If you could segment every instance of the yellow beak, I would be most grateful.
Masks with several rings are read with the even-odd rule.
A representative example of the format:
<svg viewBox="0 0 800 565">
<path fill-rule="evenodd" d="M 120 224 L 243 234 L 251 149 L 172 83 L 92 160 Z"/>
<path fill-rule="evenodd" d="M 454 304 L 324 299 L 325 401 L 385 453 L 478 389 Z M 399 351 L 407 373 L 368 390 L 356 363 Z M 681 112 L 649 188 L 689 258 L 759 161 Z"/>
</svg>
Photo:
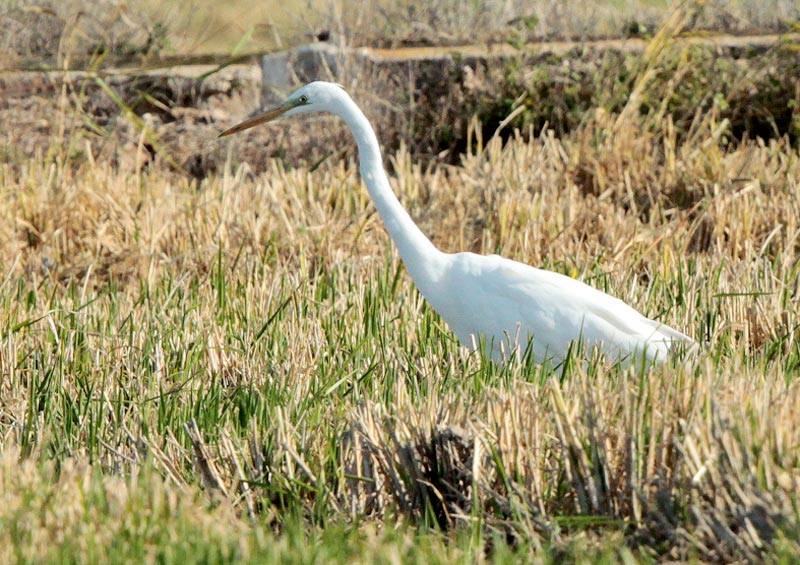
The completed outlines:
<svg viewBox="0 0 800 565">
<path fill-rule="evenodd" d="M 218 137 L 222 137 L 237 133 L 244 130 L 251 128 L 257 125 L 271 121 L 275 119 L 289 110 L 294 106 L 288 103 L 285 103 L 267 111 L 260 115 L 245 121 L 222 132 Z"/>
</svg>

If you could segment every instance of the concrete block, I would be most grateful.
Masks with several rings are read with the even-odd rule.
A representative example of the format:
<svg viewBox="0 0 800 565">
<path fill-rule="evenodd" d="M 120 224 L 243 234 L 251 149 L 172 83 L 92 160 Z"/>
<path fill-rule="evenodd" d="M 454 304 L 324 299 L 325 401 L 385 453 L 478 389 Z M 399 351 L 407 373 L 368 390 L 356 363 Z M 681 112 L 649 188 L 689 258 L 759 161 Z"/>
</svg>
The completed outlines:
<svg viewBox="0 0 800 565">
<path fill-rule="evenodd" d="M 316 80 L 336 80 L 339 70 L 339 62 L 344 54 L 343 50 L 329 43 L 316 43 L 302 46 L 292 50 L 273 53 L 264 56 L 261 63 L 262 73 L 262 105 L 271 105 L 281 100 L 294 89 L 303 84 Z"/>
</svg>

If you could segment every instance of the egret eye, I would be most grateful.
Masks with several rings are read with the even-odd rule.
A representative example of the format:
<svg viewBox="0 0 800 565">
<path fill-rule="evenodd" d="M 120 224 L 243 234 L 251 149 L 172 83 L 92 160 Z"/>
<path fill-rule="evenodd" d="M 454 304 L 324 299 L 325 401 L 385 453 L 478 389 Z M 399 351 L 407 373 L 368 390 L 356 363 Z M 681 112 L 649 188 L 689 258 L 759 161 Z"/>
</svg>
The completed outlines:
<svg viewBox="0 0 800 565">
<path fill-rule="evenodd" d="M 299 97 L 298 102 L 301 104 L 307 104 L 308 102 L 308 97 L 307 95 L 303 95 Z"/>
</svg>

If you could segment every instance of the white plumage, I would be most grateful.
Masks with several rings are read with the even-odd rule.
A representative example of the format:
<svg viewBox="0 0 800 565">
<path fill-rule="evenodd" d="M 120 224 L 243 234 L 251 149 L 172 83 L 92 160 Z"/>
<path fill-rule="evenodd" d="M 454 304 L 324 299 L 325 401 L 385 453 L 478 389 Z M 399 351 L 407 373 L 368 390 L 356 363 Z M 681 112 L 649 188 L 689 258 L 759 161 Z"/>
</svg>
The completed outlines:
<svg viewBox="0 0 800 565">
<path fill-rule="evenodd" d="M 281 116 L 327 111 L 341 117 L 350 128 L 358 144 L 361 175 L 393 241 L 419 290 L 465 346 L 472 347 L 481 342 L 497 360 L 522 351 L 531 343 L 536 362 L 549 361 L 557 365 L 577 341 L 585 348 L 600 347 L 606 356 L 625 361 L 639 359 L 660 362 L 679 344 L 686 348 L 693 345 L 691 338 L 663 324 L 647 318 L 620 300 L 565 275 L 536 268 L 495 255 L 483 256 L 467 252 L 452 254 L 440 252 L 413 222 L 392 191 L 383 166 L 379 144 L 373 130 L 365 116 L 340 85 L 315 81 L 297 90 L 282 105 L 221 133 L 228 135 Z"/>
</svg>

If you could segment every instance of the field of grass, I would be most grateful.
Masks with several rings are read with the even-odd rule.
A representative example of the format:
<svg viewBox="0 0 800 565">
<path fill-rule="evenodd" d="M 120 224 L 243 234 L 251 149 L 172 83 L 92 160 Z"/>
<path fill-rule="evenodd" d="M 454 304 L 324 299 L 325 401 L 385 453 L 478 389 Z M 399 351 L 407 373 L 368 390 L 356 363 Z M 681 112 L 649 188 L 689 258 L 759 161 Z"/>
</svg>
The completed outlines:
<svg viewBox="0 0 800 565">
<path fill-rule="evenodd" d="M 516 45 L 533 40 L 570 39 L 579 40 L 607 37 L 651 37 L 662 20 L 669 15 L 677 3 L 666 0 L 480 0 L 304 0 L 288 4 L 279 0 L 194 0 L 187 2 L 152 0 L 3 0 L 0 4 L 0 70 L 15 68 L 54 68 L 94 66 L 101 60 L 110 65 L 154 65 L 171 56 L 183 57 L 239 55 L 289 48 L 312 41 L 321 32 L 328 32 L 334 43 L 352 45 L 451 45 L 463 43 L 501 42 Z M 793 0 L 728 0 L 724 2 L 682 2 L 695 7 L 695 15 L 686 27 L 689 32 L 723 31 L 740 35 L 768 32 L 786 32 L 800 20 L 800 6 Z"/>
<path fill-rule="evenodd" d="M 525 363 L 499 365 L 463 349 L 411 284 L 361 184 L 354 159 L 270 160 L 257 168 L 236 156 L 242 140 L 207 142 L 231 147 L 227 164 L 198 182 L 157 158 L 147 167 L 103 158 L 83 128 L 53 128 L 52 145 L 0 165 L 0 562 L 463 562 L 797 561 L 800 549 L 800 153 L 789 137 L 736 139 L 716 103 L 679 127 L 667 111 L 640 112 L 638 105 L 663 63 L 652 49 L 635 82 L 629 104 L 586 112 L 579 124 L 559 137 L 547 129 L 470 142 L 457 164 L 419 160 L 402 147 L 387 156 L 394 188 L 414 219 L 442 250 L 495 253 L 574 276 L 627 301 L 644 313 L 689 334 L 703 345 L 696 365 L 674 362 L 642 372 L 577 357 L 556 370 Z M 310 120 L 271 131 L 304 130 L 311 140 L 345 139 L 326 122 Z M 66 125 L 84 119 L 62 92 L 51 120 Z M 677 77 L 664 97 L 679 93 Z"/>
</svg>

